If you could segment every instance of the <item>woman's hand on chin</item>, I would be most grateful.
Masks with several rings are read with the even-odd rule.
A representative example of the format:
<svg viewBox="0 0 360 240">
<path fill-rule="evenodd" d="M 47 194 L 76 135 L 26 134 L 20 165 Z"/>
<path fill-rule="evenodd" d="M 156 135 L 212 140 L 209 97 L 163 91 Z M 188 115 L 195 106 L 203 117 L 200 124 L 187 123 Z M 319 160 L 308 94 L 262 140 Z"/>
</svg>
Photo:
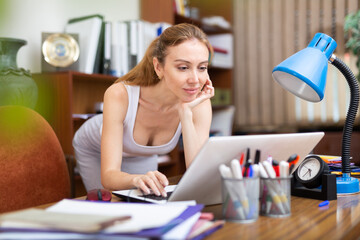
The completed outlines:
<svg viewBox="0 0 360 240">
<path fill-rule="evenodd" d="M 183 102 L 181 103 L 181 107 L 183 110 L 187 108 L 192 109 L 206 100 L 207 100 L 214 96 L 215 92 L 214 88 L 210 79 L 207 79 L 207 80 L 202 90 L 203 91 L 200 91 L 194 100 L 190 102 Z"/>
</svg>

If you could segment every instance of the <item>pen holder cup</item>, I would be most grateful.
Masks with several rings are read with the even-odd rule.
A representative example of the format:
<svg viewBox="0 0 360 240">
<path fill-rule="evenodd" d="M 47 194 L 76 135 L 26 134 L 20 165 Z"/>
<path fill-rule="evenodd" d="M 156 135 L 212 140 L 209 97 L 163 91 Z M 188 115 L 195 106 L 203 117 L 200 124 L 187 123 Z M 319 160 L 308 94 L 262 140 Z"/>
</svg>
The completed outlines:
<svg viewBox="0 0 360 240">
<path fill-rule="evenodd" d="M 231 178 L 222 178 L 222 198 L 223 202 L 222 209 L 223 218 L 228 221 L 238 222 L 242 223 L 246 223 L 253 222 L 257 220 L 259 215 L 259 199 L 260 181 L 258 177 L 252 178 L 235 179 Z"/>
<path fill-rule="evenodd" d="M 291 215 L 291 180 L 292 176 L 287 177 L 271 178 L 260 178 L 260 214 L 265 216 L 274 217 L 285 217 Z"/>
</svg>

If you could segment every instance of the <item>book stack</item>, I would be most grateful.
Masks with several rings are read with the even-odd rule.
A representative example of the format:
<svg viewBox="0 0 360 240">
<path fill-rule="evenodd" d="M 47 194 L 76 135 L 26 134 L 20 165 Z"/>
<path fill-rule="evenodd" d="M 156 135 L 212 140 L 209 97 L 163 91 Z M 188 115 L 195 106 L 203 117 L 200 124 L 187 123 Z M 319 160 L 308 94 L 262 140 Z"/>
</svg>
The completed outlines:
<svg viewBox="0 0 360 240">
<path fill-rule="evenodd" d="M 152 41 L 164 31 L 168 27 L 172 25 L 165 23 L 151 23 L 146 21 L 140 20 L 131 20 L 129 21 L 119 21 L 114 23 L 113 32 L 113 39 L 111 47 L 112 48 L 111 63 L 112 75 L 119 77 L 123 76 L 125 74 L 141 61 L 145 54 L 146 50 Z"/>
<path fill-rule="evenodd" d="M 14 239 L 116 239 L 201 239 L 219 228 L 225 223 L 222 221 L 212 221 L 212 217 L 204 216 L 201 212 L 203 205 L 192 202 L 177 202 L 165 204 L 151 204 L 112 202 L 114 203 L 65 199 L 46 209 L 27 209 L 0 215 L 0 238 Z"/>
<path fill-rule="evenodd" d="M 78 67 L 77 71 L 90 74 L 94 73 L 98 73 L 102 72 L 102 65 L 101 67 L 103 53 L 104 25 L 103 16 L 99 15 L 91 15 L 82 17 L 70 19 L 65 27 L 65 32 L 71 34 L 78 34 L 80 51 L 80 55 L 78 61 Z"/>
</svg>

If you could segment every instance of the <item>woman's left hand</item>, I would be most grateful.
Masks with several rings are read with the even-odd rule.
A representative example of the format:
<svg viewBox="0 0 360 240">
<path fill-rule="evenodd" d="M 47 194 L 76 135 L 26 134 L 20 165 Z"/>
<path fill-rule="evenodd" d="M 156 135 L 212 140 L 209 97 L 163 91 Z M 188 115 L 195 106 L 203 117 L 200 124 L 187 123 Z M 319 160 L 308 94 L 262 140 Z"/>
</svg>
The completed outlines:
<svg viewBox="0 0 360 240">
<path fill-rule="evenodd" d="M 185 104 L 191 109 L 208 99 L 209 99 L 214 96 L 215 92 L 214 88 L 210 79 L 207 79 L 207 80 L 202 90 L 202 91 L 199 92 L 196 98 L 192 101 L 188 103 L 182 103 Z"/>
</svg>

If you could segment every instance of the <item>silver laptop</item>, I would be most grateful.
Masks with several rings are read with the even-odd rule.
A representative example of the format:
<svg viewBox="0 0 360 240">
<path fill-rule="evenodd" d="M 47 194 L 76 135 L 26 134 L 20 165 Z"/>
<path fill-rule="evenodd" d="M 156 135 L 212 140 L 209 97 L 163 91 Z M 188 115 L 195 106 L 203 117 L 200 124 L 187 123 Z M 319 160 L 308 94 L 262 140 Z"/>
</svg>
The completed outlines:
<svg viewBox="0 0 360 240">
<path fill-rule="evenodd" d="M 322 138 L 325 134 L 322 132 L 313 132 L 311 133 L 266 134 L 262 135 L 226 136 L 210 137 L 198 154 L 177 185 L 166 186 L 166 190 L 170 196 L 166 200 L 161 197 L 152 197 L 144 196 L 142 192 L 136 189 L 117 191 L 113 191 L 113 194 L 127 200 L 134 200 L 157 203 L 164 203 L 168 201 L 179 201 L 196 200 L 196 202 L 207 205 L 218 204 L 222 202 L 221 191 L 221 177 L 218 168 L 221 163 L 228 165 L 233 158 L 239 159 L 242 152 L 246 152 L 248 147 L 250 150 L 250 158 L 254 158 L 256 149 L 261 151 L 261 162 L 269 156 L 279 161 L 287 160 L 293 154 L 298 154 L 300 158 L 297 165 L 309 154 Z"/>
</svg>

